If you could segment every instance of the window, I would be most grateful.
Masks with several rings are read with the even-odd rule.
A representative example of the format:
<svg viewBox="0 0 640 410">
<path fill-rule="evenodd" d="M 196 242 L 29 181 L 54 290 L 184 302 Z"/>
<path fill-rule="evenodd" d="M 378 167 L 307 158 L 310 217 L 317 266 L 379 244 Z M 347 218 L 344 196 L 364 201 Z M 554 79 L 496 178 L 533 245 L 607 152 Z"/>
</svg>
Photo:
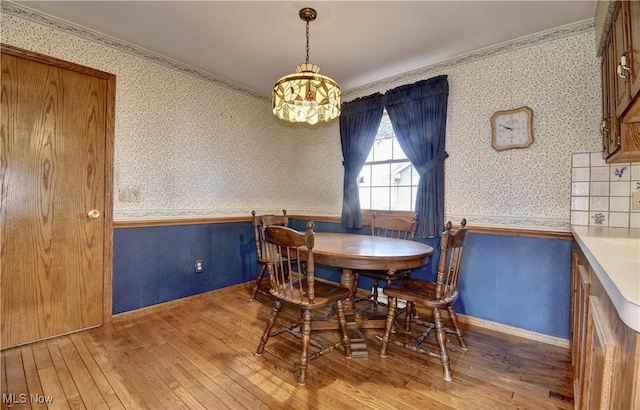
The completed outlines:
<svg viewBox="0 0 640 410">
<path fill-rule="evenodd" d="M 406 156 L 399 145 L 388 115 L 385 109 L 374 144 L 359 176 L 359 196 L 362 209 L 392 211 L 414 211 L 419 175 Z"/>
</svg>

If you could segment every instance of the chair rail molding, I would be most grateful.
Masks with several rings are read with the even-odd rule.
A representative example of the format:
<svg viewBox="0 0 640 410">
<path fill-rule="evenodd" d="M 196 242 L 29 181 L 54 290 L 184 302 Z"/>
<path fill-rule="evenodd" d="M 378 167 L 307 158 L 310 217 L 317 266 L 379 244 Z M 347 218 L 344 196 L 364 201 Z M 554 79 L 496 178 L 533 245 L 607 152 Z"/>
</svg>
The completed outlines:
<svg viewBox="0 0 640 410">
<path fill-rule="evenodd" d="M 570 232 L 570 223 L 569 219 L 563 218 L 543 218 L 515 216 L 479 215 L 461 214 L 447 213 L 445 220 L 457 221 L 464 217 L 469 223 L 474 225 L 472 226 L 485 227 L 511 228 L 520 229 L 545 230 Z"/>
</svg>

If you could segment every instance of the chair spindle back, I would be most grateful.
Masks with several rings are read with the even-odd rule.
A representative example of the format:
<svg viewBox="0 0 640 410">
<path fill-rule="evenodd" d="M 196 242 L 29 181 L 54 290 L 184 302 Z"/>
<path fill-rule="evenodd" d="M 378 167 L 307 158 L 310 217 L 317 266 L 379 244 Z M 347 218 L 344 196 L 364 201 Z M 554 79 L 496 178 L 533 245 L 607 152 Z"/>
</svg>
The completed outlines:
<svg viewBox="0 0 640 410">
<path fill-rule="evenodd" d="M 314 272 L 313 249 L 315 238 L 315 234 L 313 230 L 314 222 L 308 222 L 306 232 L 300 232 L 287 227 L 273 225 L 267 226 L 264 218 L 261 224 L 263 228 L 265 251 L 264 255 L 266 262 L 271 285 L 270 292 L 274 295 L 284 300 L 296 304 L 309 305 L 314 303 Z"/>
<path fill-rule="evenodd" d="M 463 219 L 458 230 L 451 232 L 452 226 L 451 222 L 447 223 L 444 231 L 441 236 L 441 253 L 438 267 L 438 271 L 436 285 L 436 299 L 440 300 L 453 297 L 456 294 L 458 281 L 460 263 L 468 229 L 465 227 L 467 219 Z"/>
<path fill-rule="evenodd" d="M 283 215 L 277 215 L 273 214 L 265 215 L 256 215 L 256 211 L 252 211 L 252 226 L 254 230 L 254 236 L 256 247 L 258 261 L 265 261 L 265 248 L 262 221 L 264 220 L 266 226 L 273 225 L 288 226 L 289 222 L 286 210 L 283 210 Z"/>
<path fill-rule="evenodd" d="M 418 216 L 414 214 L 411 220 L 398 217 L 377 217 L 376 212 L 373 212 L 371 222 L 371 232 L 373 236 L 378 236 L 410 240 L 414 240 L 417 227 Z"/>
</svg>

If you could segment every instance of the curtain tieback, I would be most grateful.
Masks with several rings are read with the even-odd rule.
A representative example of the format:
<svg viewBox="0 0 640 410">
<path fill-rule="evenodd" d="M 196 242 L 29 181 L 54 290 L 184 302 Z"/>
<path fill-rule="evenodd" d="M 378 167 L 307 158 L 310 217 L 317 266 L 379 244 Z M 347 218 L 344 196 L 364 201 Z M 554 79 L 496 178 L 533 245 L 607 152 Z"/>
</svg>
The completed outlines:
<svg viewBox="0 0 640 410">
<path fill-rule="evenodd" d="M 447 152 L 443 150 L 439 153 L 433 158 L 429 160 L 421 166 L 417 168 L 417 172 L 422 176 L 445 160 L 449 156 Z"/>
</svg>

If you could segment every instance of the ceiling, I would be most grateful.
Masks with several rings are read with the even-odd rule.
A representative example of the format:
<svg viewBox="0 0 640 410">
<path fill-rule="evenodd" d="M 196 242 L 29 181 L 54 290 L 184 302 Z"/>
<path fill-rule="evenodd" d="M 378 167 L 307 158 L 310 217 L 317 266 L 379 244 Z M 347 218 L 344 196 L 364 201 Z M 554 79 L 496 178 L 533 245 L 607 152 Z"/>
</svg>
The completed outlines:
<svg viewBox="0 0 640 410">
<path fill-rule="evenodd" d="M 579 0 L 515 1 L 451 1 L 19 1 L 15 2 L 39 11 L 83 26 L 133 44 L 207 72 L 228 81 L 269 97 L 273 86 L 279 78 L 292 72 L 297 65 L 305 61 L 305 22 L 299 18 L 298 11 L 304 7 L 314 7 L 319 17 L 310 24 L 310 62 L 318 64 L 322 73 L 333 78 L 346 90 L 443 61 L 453 57 L 510 40 L 594 17 L 596 1 Z"/>
</svg>

